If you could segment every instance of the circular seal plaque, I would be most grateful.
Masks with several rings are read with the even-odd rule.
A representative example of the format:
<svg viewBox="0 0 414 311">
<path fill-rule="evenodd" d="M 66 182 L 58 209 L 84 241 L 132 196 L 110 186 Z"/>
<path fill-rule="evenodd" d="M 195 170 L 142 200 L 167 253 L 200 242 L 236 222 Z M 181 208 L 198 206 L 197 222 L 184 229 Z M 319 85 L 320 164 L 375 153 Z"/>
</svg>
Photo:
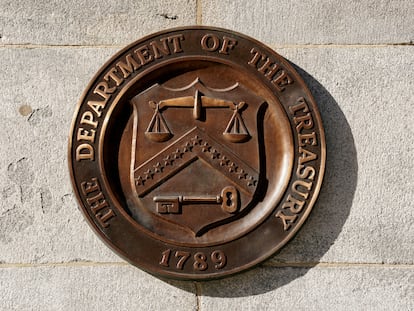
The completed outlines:
<svg viewBox="0 0 414 311">
<path fill-rule="evenodd" d="M 325 164 L 325 140 L 320 116 L 313 98 L 299 75 L 285 59 L 261 43 L 242 34 L 210 27 L 184 27 L 161 32 L 146 37 L 126 47 L 109 60 L 92 79 L 77 106 L 69 139 L 69 166 L 74 189 L 85 217 L 101 238 L 118 254 L 133 264 L 155 275 L 183 279 L 207 279 L 225 276 L 247 269 L 274 254 L 295 234 L 308 216 L 320 190 Z"/>
</svg>

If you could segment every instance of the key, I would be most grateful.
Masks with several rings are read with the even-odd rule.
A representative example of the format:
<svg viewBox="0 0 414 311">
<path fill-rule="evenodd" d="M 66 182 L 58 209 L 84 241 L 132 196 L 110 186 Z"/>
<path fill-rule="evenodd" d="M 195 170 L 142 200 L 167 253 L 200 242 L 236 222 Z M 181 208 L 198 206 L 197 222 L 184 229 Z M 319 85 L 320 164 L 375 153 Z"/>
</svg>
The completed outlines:
<svg viewBox="0 0 414 311">
<path fill-rule="evenodd" d="M 222 209 L 226 212 L 233 213 L 237 211 L 238 207 L 238 192 L 236 188 L 231 186 L 228 186 L 223 188 L 220 195 L 214 196 L 210 195 L 202 196 L 155 196 L 153 199 L 156 204 L 157 213 L 166 214 L 172 213 L 176 214 L 181 213 L 181 205 L 186 204 L 203 204 L 207 203 L 216 204 L 221 204 Z"/>
</svg>

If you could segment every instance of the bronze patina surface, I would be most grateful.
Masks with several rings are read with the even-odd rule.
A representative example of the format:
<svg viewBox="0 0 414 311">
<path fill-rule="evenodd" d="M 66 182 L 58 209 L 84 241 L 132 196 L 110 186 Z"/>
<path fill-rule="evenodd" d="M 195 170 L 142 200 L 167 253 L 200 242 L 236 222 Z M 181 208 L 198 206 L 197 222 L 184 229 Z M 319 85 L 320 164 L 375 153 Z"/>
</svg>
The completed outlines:
<svg viewBox="0 0 414 311">
<path fill-rule="evenodd" d="M 311 211 L 321 186 L 325 163 L 325 144 L 323 128 L 316 103 L 299 75 L 285 59 L 261 43 L 244 35 L 223 29 L 204 27 L 184 27 L 161 32 L 146 37 L 126 47 L 107 62 L 90 82 L 78 104 L 72 125 L 69 143 L 69 166 L 74 189 L 85 217 L 98 234 L 114 251 L 133 264 L 155 275 L 183 279 L 211 279 L 236 273 L 257 264 L 276 252 L 295 234 Z"/>
</svg>

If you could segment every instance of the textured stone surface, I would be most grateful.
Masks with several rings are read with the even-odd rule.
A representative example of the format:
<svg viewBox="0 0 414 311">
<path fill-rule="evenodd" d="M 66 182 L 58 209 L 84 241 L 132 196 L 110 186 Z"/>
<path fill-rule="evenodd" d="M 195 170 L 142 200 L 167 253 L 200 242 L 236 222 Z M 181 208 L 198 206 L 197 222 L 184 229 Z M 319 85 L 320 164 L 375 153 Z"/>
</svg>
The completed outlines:
<svg viewBox="0 0 414 311">
<path fill-rule="evenodd" d="M 95 261 L 99 260 L 112 261 L 120 259 L 105 247 L 93 233 L 78 210 L 72 190 L 67 165 L 67 140 L 71 120 L 76 103 L 88 81 L 109 56 L 115 53 L 115 49 L 68 49 L 56 48 L 54 49 L 0 49 L 0 72 L 2 88 L 0 94 L 2 133 L 0 140 L 0 262 L 55 262 L 79 260 Z"/>
<path fill-rule="evenodd" d="M 133 267 L 116 265 L 82 266 L 72 266 L 4 268 L 0 269 L 0 310 L 7 310 L 124 310 L 196 310 L 196 298 L 193 292 L 195 286 L 191 283 L 173 282 L 167 283 L 157 279 Z"/>
<path fill-rule="evenodd" d="M 201 310 L 312 310 L 318 311 L 327 310 L 402 310 L 406 311 L 414 309 L 414 274 L 412 269 L 405 268 L 375 267 L 327 267 L 321 268 L 317 267 L 310 270 L 302 268 L 275 268 L 257 269 L 229 279 L 202 284 L 198 284 L 201 303 Z"/>
<path fill-rule="evenodd" d="M 196 24 L 196 15 L 195 0 L 159 1 L 133 1 L 129 0 L 115 1 L 102 0 L 79 1 L 51 1 L 43 0 L 34 2 L 30 5 L 21 1 L 0 0 L 0 44 L 15 44 L 80 45 L 123 45 L 134 41 L 145 35 L 162 29 L 186 25 Z"/>
<path fill-rule="evenodd" d="M 414 9 L 411 0 L 399 0 L 337 1 L 333 0 L 319 1 L 306 0 L 302 1 L 291 1 L 287 0 L 279 1 L 266 0 L 262 1 L 229 1 L 213 0 L 201 2 L 203 24 L 233 29 L 250 35 L 269 44 L 363 44 L 406 43 L 414 40 L 414 24 L 412 20 Z"/>
<path fill-rule="evenodd" d="M 414 182 L 413 178 L 414 166 L 412 138 L 414 134 L 412 112 L 414 77 L 414 47 L 386 47 L 380 48 L 334 48 L 312 49 L 282 49 L 277 51 L 302 68 L 301 72 L 312 91 L 320 107 L 324 123 L 327 141 L 327 165 L 324 183 L 319 199 L 309 219 L 293 242 L 288 245 L 275 260 L 283 261 L 316 262 L 360 262 L 413 263 L 414 253 L 413 239 L 414 233 L 413 221 Z"/>
</svg>

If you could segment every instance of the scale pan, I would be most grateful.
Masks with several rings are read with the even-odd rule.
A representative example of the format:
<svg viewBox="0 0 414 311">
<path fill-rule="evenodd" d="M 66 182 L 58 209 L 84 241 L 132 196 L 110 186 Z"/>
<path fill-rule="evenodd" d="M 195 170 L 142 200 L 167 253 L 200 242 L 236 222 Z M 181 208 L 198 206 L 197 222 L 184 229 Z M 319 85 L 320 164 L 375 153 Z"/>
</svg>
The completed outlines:
<svg viewBox="0 0 414 311">
<path fill-rule="evenodd" d="M 226 133 L 226 132 L 222 134 L 227 140 L 234 143 L 238 143 L 247 141 L 250 137 L 250 135 L 246 133 Z"/>
<path fill-rule="evenodd" d="M 169 132 L 147 132 L 149 131 L 145 132 L 145 136 L 149 139 L 153 141 L 159 142 L 163 142 L 166 141 L 172 137 L 172 134 Z"/>
</svg>

